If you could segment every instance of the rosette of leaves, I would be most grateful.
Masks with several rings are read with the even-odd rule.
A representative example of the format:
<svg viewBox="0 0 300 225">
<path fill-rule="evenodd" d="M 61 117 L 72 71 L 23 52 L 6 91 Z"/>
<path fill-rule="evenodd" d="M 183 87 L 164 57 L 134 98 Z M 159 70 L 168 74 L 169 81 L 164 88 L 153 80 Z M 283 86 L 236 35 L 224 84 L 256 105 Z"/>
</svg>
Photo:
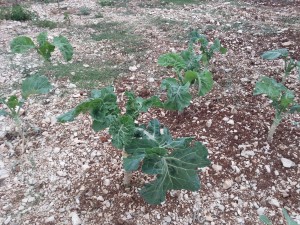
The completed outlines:
<svg viewBox="0 0 300 225">
<path fill-rule="evenodd" d="M 219 52 L 225 54 L 227 50 L 223 47 L 218 39 L 217 39 L 210 45 L 208 40 L 205 35 L 200 34 L 196 31 L 192 31 L 190 35 L 191 36 L 188 49 L 178 53 L 167 53 L 160 56 L 157 63 L 161 66 L 172 68 L 175 72 L 177 76 L 177 79 L 167 79 L 162 82 L 162 89 L 167 91 L 167 101 L 165 104 L 165 108 L 172 110 L 177 110 L 181 111 L 190 104 L 191 96 L 189 89 L 194 83 L 198 90 L 198 95 L 203 96 L 209 92 L 213 87 L 213 74 L 209 70 L 209 65 L 210 61 L 216 52 Z M 182 99 L 186 99 L 187 102 L 183 103 Z"/>
<path fill-rule="evenodd" d="M 200 188 L 200 184 L 197 169 L 209 165 L 210 161 L 207 159 L 208 153 L 206 147 L 199 142 L 192 143 L 192 137 L 173 139 L 168 129 L 160 124 L 158 120 L 151 120 L 147 126 L 134 123 L 141 112 L 145 112 L 151 107 L 161 107 L 162 103 L 157 96 L 145 99 L 136 96 L 131 92 L 126 92 L 127 100 L 125 113 L 121 114 L 117 103 L 117 99 L 112 87 L 108 87 L 103 89 L 92 92 L 90 98 L 77 106 L 70 111 L 58 117 L 58 122 L 67 122 L 72 121 L 81 113 L 89 113 L 93 120 L 92 128 L 96 131 L 102 130 L 108 128 L 112 138 L 112 142 L 113 146 L 123 151 L 125 156 L 123 159 L 123 166 L 126 172 L 124 178 L 133 171 L 137 170 L 141 167 L 142 172 L 147 174 L 156 176 L 156 180 L 146 185 L 140 192 L 145 201 L 151 204 L 158 204 L 165 200 L 166 191 L 174 189 L 185 189 L 195 191 Z"/>
<path fill-rule="evenodd" d="M 156 176 L 155 180 L 145 185 L 140 191 L 141 196 L 150 204 L 158 204 L 165 201 L 165 197 L 168 190 L 177 190 L 184 189 L 194 191 L 200 190 L 200 182 L 197 170 L 199 168 L 208 166 L 211 162 L 207 159 L 208 153 L 206 147 L 199 142 L 191 143 L 192 138 L 188 137 L 184 138 L 173 139 L 166 127 L 162 127 L 158 120 L 151 120 L 147 126 L 138 126 L 134 135 L 129 143 L 125 146 L 125 150 L 128 155 L 123 162 L 124 169 L 127 171 L 133 171 L 138 170 L 140 166 L 143 173 Z"/>
<path fill-rule="evenodd" d="M 13 53 L 24 53 L 32 49 L 35 49 L 39 55 L 41 55 L 46 61 L 50 61 L 51 55 L 54 51 L 56 47 L 59 49 L 63 57 L 66 61 L 70 61 L 72 59 L 73 53 L 73 48 L 67 39 L 61 35 L 53 38 L 53 43 L 48 42 L 48 36 L 46 32 L 41 32 L 37 37 L 37 45 L 34 43 L 32 39 L 26 36 L 20 36 L 13 39 L 10 44 L 10 47 Z"/>
<path fill-rule="evenodd" d="M 255 88 L 253 94 L 258 95 L 263 94 L 271 100 L 272 100 L 272 103 L 271 103 L 275 110 L 275 117 L 269 131 L 267 141 L 271 142 L 273 138 L 273 136 L 277 127 L 285 116 L 290 113 L 295 113 L 300 112 L 300 105 L 295 102 L 294 100 L 295 96 L 294 97 L 294 92 L 290 90 L 285 86 L 281 83 L 279 83 L 275 80 L 272 78 L 267 77 L 263 77 L 256 83 Z"/>
<path fill-rule="evenodd" d="M 272 50 L 264 52 L 261 56 L 264 59 L 268 60 L 283 59 L 284 61 L 284 75 L 282 79 L 282 83 L 285 83 L 286 79 L 291 73 L 294 69 L 298 69 L 299 79 L 300 81 L 300 61 L 293 59 L 289 56 L 289 53 L 287 49 L 275 49 L 277 50 Z"/>
</svg>

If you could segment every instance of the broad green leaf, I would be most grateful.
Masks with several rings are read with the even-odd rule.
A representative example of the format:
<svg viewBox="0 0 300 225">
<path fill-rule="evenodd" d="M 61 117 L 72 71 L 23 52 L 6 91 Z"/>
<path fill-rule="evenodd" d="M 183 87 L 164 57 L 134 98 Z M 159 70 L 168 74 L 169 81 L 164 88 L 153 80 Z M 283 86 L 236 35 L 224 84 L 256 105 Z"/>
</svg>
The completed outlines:
<svg viewBox="0 0 300 225">
<path fill-rule="evenodd" d="M 168 78 L 164 80 L 163 79 L 161 86 L 163 90 L 167 89 L 167 96 L 168 98 L 166 102 L 164 102 L 164 107 L 169 110 L 174 110 L 183 111 L 185 107 L 189 106 L 192 98 L 191 94 L 189 92 L 189 88 L 190 84 L 188 83 L 181 85 L 177 83 L 176 79 L 172 78 Z"/>
<path fill-rule="evenodd" d="M 30 49 L 32 49 L 36 47 L 31 38 L 24 36 L 20 36 L 15 38 L 14 38 L 10 44 L 10 47 L 13 53 L 23 53 Z"/>
<path fill-rule="evenodd" d="M 268 218 L 268 217 L 264 215 L 260 215 L 259 217 L 260 221 L 264 223 L 266 225 L 272 225 L 272 223 Z"/>
<path fill-rule="evenodd" d="M 298 223 L 291 218 L 288 214 L 286 209 L 283 208 L 282 211 L 287 223 L 287 225 L 298 225 Z"/>
<path fill-rule="evenodd" d="M 37 75 L 35 75 L 25 79 L 22 83 L 21 90 L 23 98 L 26 99 L 31 95 L 38 94 L 44 94 L 48 93 L 51 89 L 52 87 L 50 83 L 47 78 L 48 77 Z"/>
<path fill-rule="evenodd" d="M 291 113 L 299 112 L 300 114 L 300 105 L 298 104 L 294 105 L 293 105 L 290 110 L 290 114 Z"/>
<path fill-rule="evenodd" d="M 5 110 L 0 110 L 0 116 L 6 116 L 10 114 Z"/>
<path fill-rule="evenodd" d="M 261 56 L 263 59 L 272 60 L 276 59 L 280 57 L 287 57 L 288 55 L 288 50 L 286 49 L 278 49 L 274 50 L 271 50 L 263 53 Z"/>
<path fill-rule="evenodd" d="M 50 61 L 52 51 L 53 53 L 55 49 L 55 46 L 50 43 L 47 41 L 45 41 L 42 45 L 41 44 L 37 50 L 38 52 L 45 60 Z"/>
<path fill-rule="evenodd" d="M 207 70 L 206 70 L 202 72 L 197 74 L 197 76 L 199 88 L 198 92 L 199 96 L 203 96 L 209 92 L 213 87 L 213 76 L 211 72 Z"/>
<path fill-rule="evenodd" d="M 18 105 L 19 107 L 19 101 L 16 95 L 13 95 L 9 97 L 6 103 L 9 108 L 15 110 Z"/>
<path fill-rule="evenodd" d="M 117 98 L 114 92 L 112 87 L 107 87 L 100 90 L 93 90 L 91 93 L 91 98 L 90 98 L 76 106 L 75 108 L 57 118 L 59 122 L 70 122 L 74 120 L 80 113 L 84 113 L 89 112 L 93 120 L 92 127 L 94 131 L 99 131 L 109 127 L 111 123 L 115 120 L 118 115 L 120 111 L 116 102 Z"/>
<path fill-rule="evenodd" d="M 48 37 L 47 32 L 42 32 L 37 36 L 37 39 L 39 46 L 45 45 L 44 44 L 48 39 Z"/>
<path fill-rule="evenodd" d="M 278 100 L 281 95 L 281 92 L 286 90 L 287 89 L 283 84 L 279 83 L 278 83 L 272 78 L 267 77 L 263 77 L 256 83 L 255 88 L 253 93 L 254 95 L 265 94 L 270 98 L 273 100 Z"/>
<path fill-rule="evenodd" d="M 53 43 L 54 45 L 59 48 L 60 51 L 66 61 L 70 61 L 72 59 L 73 53 L 73 48 L 69 42 L 66 38 L 60 35 L 61 36 L 55 37 L 54 36 Z"/>
<path fill-rule="evenodd" d="M 185 72 L 184 77 L 184 83 L 190 82 L 190 83 L 194 82 L 197 78 L 197 74 L 199 74 L 195 71 L 194 71 L 188 70 L 190 71 Z"/>
<path fill-rule="evenodd" d="M 61 115 L 57 117 L 57 121 L 62 123 L 74 121 L 74 119 L 80 114 L 77 114 L 76 109 L 73 109 L 69 111 L 68 112 Z"/>
<path fill-rule="evenodd" d="M 294 97 L 295 97 L 293 92 L 289 90 L 288 90 L 281 96 L 280 101 L 280 105 L 283 110 L 286 110 L 294 101 Z"/>
<path fill-rule="evenodd" d="M 123 167 L 125 170 L 126 171 L 134 171 L 138 169 L 141 162 L 144 158 L 145 154 L 135 154 L 137 155 L 132 155 L 127 157 L 123 159 Z"/>
<path fill-rule="evenodd" d="M 199 71 L 200 70 L 200 66 L 199 61 L 201 60 L 202 56 L 203 55 L 196 55 L 194 51 L 192 46 L 188 46 L 190 47 L 186 50 L 181 52 L 181 57 L 183 58 L 185 65 L 183 69 L 186 71 L 189 70 Z"/>
<path fill-rule="evenodd" d="M 109 130 L 109 132 L 112 136 L 112 143 L 115 147 L 119 149 L 123 149 L 131 140 L 132 136 L 134 135 L 135 127 L 134 121 L 132 117 L 125 115 L 126 116 L 121 116 L 111 123 Z"/>
<path fill-rule="evenodd" d="M 166 155 L 168 153 L 167 149 L 176 149 L 188 147 L 193 138 L 188 137 L 176 139 L 174 140 L 170 134 L 168 129 L 166 127 L 162 127 L 158 120 L 154 119 L 149 122 L 147 127 L 141 126 L 137 128 L 137 132 L 134 138 L 125 146 L 125 151 L 130 155 L 124 159 L 123 165 L 125 170 L 128 171 L 136 170 L 139 166 L 140 162 L 141 162 L 147 154 L 149 158 L 151 154 L 154 158 L 154 154 L 159 157 Z"/>
<path fill-rule="evenodd" d="M 195 142 L 194 146 L 190 146 L 185 148 L 175 150 L 170 154 L 162 157 L 156 154 L 148 155 L 145 157 L 142 168 L 143 172 L 150 174 L 157 174 L 156 180 L 146 185 L 140 192 L 145 201 L 151 204 L 158 204 L 164 201 L 167 191 L 173 189 L 177 190 L 184 189 L 193 191 L 197 191 L 200 187 L 200 183 L 198 175 L 197 168 L 208 166 L 211 162 L 207 159 L 208 153 L 206 147 L 199 142 Z"/>
<path fill-rule="evenodd" d="M 161 55 L 158 60 L 158 65 L 166 67 L 172 67 L 179 71 L 183 70 L 185 67 L 185 63 L 183 59 L 179 54 L 175 53 L 167 53 L 162 55 Z"/>
</svg>

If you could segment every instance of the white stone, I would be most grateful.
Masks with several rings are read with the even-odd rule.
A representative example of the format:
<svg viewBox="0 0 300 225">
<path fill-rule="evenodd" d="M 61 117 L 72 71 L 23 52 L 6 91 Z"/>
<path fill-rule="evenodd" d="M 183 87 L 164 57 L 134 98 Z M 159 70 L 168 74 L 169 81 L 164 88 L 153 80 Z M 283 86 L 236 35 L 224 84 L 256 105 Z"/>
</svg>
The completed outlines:
<svg viewBox="0 0 300 225">
<path fill-rule="evenodd" d="M 227 189 L 231 188 L 234 182 L 232 182 L 234 181 L 230 179 L 226 179 L 223 184 L 223 189 Z"/>
<path fill-rule="evenodd" d="M 171 218 L 170 216 L 166 216 L 168 217 L 164 217 L 164 220 L 169 223 L 170 223 L 172 219 Z"/>
<path fill-rule="evenodd" d="M 105 179 L 103 183 L 105 186 L 109 186 L 110 184 L 110 180 L 109 179 Z"/>
<path fill-rule="evenodd" d="M 227 124 L 234 125 L 234 120 L 231 119 L 226 122 L 229 123 Z"/>
<path fill-rule="evenodd" d="M 83 64 L 83 67 L 88 68 L 90 66 L 87 64 Z"/>
<path fill-rule="evenodd" d="M 67 175 L 66 172 L 62 171 L 57 171 L 57 175 L 63 177 Z"/>
<path fill-rule="evenodd" d="M 154 78 L 150 77 L 152 78 L 148 78 L 148 81 L 151 83 L 155 81 Z"/>
<path fill-rule="evenodd" d="M 263 207 L 261 207 L 257 209 L 258 216 L 259 215 L 263 215 L 265 210 L 265 208 Z"/>
<path fill-rule="evenodd" d="M 289 159 L 285 158 L 281 158 L 281 161 L 284 167 L 288 168 L 292 167 L 296 165 L 294 162 Z"/>
<path fill-rule="evenodd" d="M 216 172 L 220 172 L 222 170 L 222 166 L 217 164 L 213 164 L 212 167 Z"/>
<path fill-rule="evenodd" d="M 67 87 L 71 89 L 74 88 L 76 88 L 76 85 L 72 83 L 70 83 Z"/>
<path fill-rule="evenodd" d="M 129 69 L 132 73 L 133 72 L 137 71 L 138 68 L 135 66 L 130 66 Z"/>
<path fill-rule="evenodd" d="M 9 177 L 9 175 L 8 171 L 4 169 L 0 169 L 0 182 L 5 179 Z"/>
<path fill-rule="evenodd" d="M 265 165 L 266 171 L 269 173 L 271 173 L 270 165 Z"/>
<path fill-rule="evenodd" d="M 81 225 L 82 223 L 82 222 L 77 213 L 78 212 L 73 212 L 69 215 L 71 216 L 72 224 L 73 225 Z"/>
<path fill-rule="evenodd" d="M 209 119 L 206 124 L 206 125 L 208 128 L 211 127 L 212 123 L 212 119 Z"/>
<path fill-rule="evenodd" d="M 255 152 L 250 150 L 244 150 L 241 152 L 241 156 L 242 156 L 246 158 L 250 157 L 255 155 Z"/>
<path fill-rule="evenodd" d="M 55 221 L 55 217 L 53 216 L 51 216 L 45 219 L 45 223 L 54 223 Z"/>
<path fill-rule="evenodd" d="M 279 208 L 280 206 L 280 205 L 279 201 L 275 198 L 274 198 L 270 200 L 269 203 L 270 204 Z"/>
</svg>

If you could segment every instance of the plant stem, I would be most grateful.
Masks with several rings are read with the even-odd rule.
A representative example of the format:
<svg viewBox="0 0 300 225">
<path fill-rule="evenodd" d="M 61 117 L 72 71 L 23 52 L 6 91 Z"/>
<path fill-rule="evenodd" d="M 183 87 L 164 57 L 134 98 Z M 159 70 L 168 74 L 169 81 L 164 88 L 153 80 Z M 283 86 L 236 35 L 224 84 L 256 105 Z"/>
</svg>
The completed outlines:
<svg viewBox="0 0 300 225">
<path fill-rule="evenodd" d="M 277 127 L 281 121 L 283 117 L 284 116 L 280 114 L 282 113 L 277 111 L 276 110 L 275 117 L 271 126 L 268 134 L 267 141 L 271 143 L 273 138 L 273 136 L 275 132 Z"/>
<path fill-rule="evenodd" d="M 132 172 L 124 171 L 124 176 L 123 183 L 125 187 L 129 187 L 130 185 L 132 174 Z M 123 158 L 126 158 L 127 156 L 127 154 L 125 150 L 124 149 L 123 147 Z"/>
</svg>

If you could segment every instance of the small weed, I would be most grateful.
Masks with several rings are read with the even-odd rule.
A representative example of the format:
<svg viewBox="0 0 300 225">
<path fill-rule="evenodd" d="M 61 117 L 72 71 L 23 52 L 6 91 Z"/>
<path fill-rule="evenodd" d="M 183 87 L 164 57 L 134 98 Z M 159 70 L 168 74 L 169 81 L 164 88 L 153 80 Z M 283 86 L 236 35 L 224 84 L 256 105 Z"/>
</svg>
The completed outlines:
<svg viewBox="0 0 300 225">
<path fill-rule="evenodd" d="M 91 9 L 85 6 L 81 7 L 80 6 L 79 12 L 80 10 L 79 14 L 82 15 L 90 15 L 91 13 Z"/>
<path fill-rule="evenodd" d="M 95 18 L 103 18 L 104 17 L 102 13 L 98 12 L 95 16 Z"/>
<path fill-rule="evenodd" d="M 38 27 L 53 29 L 57 27 L 57 23 L 49 20 L 36 20 L 33 24 L 37 26 Z"/>
<path fill-rule="evenodd" d="M 0 19 L 12 20 L 17 21 L 24 21 L 31 20 L 34 16 L 34 14 L 26 9 L 20 5 L 16 4 L 18 5 L 14 5 L 11 7 L 1 7 L 0 10 Z"/>
<path fill-rule="evenodd" d="M 300 16 L 292 16 L 290 17 L 283 17 L 281 18 L 281 22 L 288 24 L 290 24 L 295 25 L 300 23 Z"/>
<path fill-rule="evenodd" d="M 200 1 L 192 0 L 162 0 L 160 1 L 162 5 L 164 5 L 172 3 L 177 5 L 192 4 L 198 3 Z"/>
<path fill-rule="evenodd" d="M 107 6 L 113 6 L 117 3 L 116 2 L 115 0 L 99 0 L 98 2 L 102 7 Z"/>
</svg>

